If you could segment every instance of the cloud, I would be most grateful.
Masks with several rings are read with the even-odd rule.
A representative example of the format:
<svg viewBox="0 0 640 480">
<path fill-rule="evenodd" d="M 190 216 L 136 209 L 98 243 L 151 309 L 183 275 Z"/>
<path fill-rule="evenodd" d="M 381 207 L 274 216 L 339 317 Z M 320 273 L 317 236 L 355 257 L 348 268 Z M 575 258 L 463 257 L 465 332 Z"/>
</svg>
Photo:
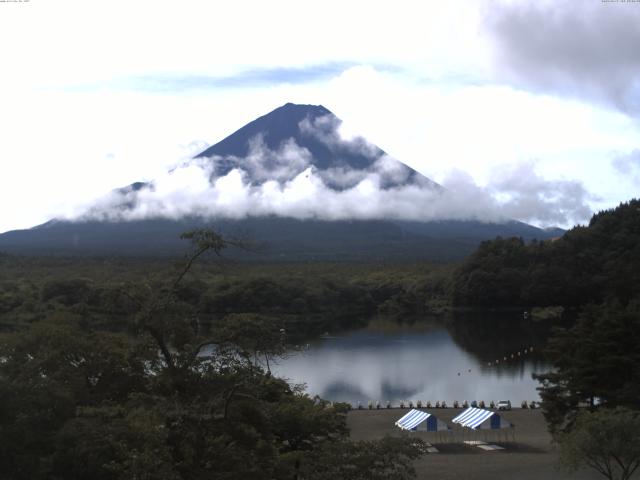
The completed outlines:
<svg viewBox="0 0 640 480">
<path fill-rule="evenodd" d="M 230 164 L 246 173 L 253 183 L 261 183 L 268 180 L 275 180 L 279 182 L 292 179 L 306 169 L 311 163 L 311 154 L 306 148 L 299 146 L 291 139 L 284 141 L 277 150 L 270 150 L 266 145 L 262 135 L 257 135 L 249 141 L 249 152 L 245 159 L 233 156 L 227 157 L 212 157 L 208 160 L 214 163 L 214 171 L 221 169 L 227 170 Z"/>
<path fill-rule="evenodd" d="M 384 153 L 377 147 L 369 142 L 365 138 L 356 135 L 350 136 L 343 131 L 342 127 L 342 121 L 333 115 L 324 115 L 313 119 L 307 118 L 300 122 L 299 128 L 302 135 L 314 138 L 323 143 L 333 152 L 338 155 L 344 152 L 369 158 L 374 158 L 378 157 Z"/>
<path fill-rule="evenodd" d="M 565 224 L 568 219 L 587 219 L 592 213 L 588 203 L 598 199 L 590 194 L 579 181 L 562 179 L 550 180 L 545 179 L 538 174 L 535 169 L 535 162 L 525 162 L 510 166 L 495 172 L 488 190 L 492 198 L 503 198 L 502 210 L 505 215 L 511 218 L 524 219 L 547 225 L 558 224 Z"/>
<path fill-rule="evenodd" d="M 622 2 L 579 2 L 565 1 L 500 4 L 492 3 L 486 14 L 485 23 L 493 43 L 496 66 L 500 73 L 527 87 L 568 96 L 577 96 L 611 104 L 625 112 L 632 114 L 640 112 L 640 48 L 640 9 L 637 4 Z"/>
<path fill-rule="evenodd" d="M 444 188 L 436 188 L 427 182 L 401 183 L 385 187 L 390 174 L 397 180 L 407 180 L 403 165 L 383 154 L 369 168 L 361 169 L 344 167 L 321 170 L 314 166 L 307 150 L 289 139 L 275 151 L 270 151 L 260 137 L 255 137 L 247 158 L 228 158 L 194 159 L 171 170 L 144 189 L 113 192 L 75 217 L 108 220 L 136 220 L 159 217 L 177 219 L 186 216 L 239 219 L 244 217 L 275 215 L 300 219 L 342 220 L 349 219 L 390 219 L 420 221 L 452 219 L 494 222 L 515 219 L 546 225 L 566 225 L 587 219 L 592 213 L 586 202 L 592 198 L 579 182 L 563 180 L 547 181 L 535 172 L 535 164 L 531 162 L 498 171 L 493 182 L 484 187 L 477 185 L 469 175 L 459 171 L 453 171 L 443 182 Z M 234 168 L 223 175 L 216 175 L 217 164 L 233 161 Z M 342 188 L 335 188 L 336 177 L 346 179 Z"/>
<path fill-rule="evenodd" d="M 4 210 L 0 223 L 0 231 L 33 226 L 115 187 L 141 179 L 158 178 L 168 162 L 180 157 L 169 152 L 193 139 L 222 139 L 232 127 L 242 125 L 286 102 L 323 104 L 395 157 L 439 182 L 453 166 L 467 171 L 483 186 L 491 166 L 532 158 L 539 159 L 536 170 L 546 178 L 577 177 L 607 200 L 596 208 L 608 208 L 636 194 L 631 184 L 603 171 L 610 151 L 629 151 L 638 145 L 638 126 L 626 114 L 564 97 L 537 94 L 550 92 L 615 103 L 616 91 L 610 92 L 608 74 L 622 87 L 622 104 L 632 104 L 633 78 L 639 78 L 631 47 L 638 44 L 634 31 L 627 28 L 640 11 L 637 4 L 555 1 L 553 9 L 510 1 L 511 8 L 491 0 L 472 2 L 374 2 L 367 5 L 365 22 L 361 4 L 333 1 L 301 5 L 293 0 L 278 2 L 191 2 L 188 9 L 173 2 L 142 1 L 134 2 L 41 2 L 0 15 L 0 37 L 9 48 L 3 52 L 3 74 L 0 78 L 0 129 L 3 133 L 0 155 L 7 167 L 0 176 L 0 201 L 18 207 Z M 571 65 L 575 55 L 555 52 L 562 32 L 561 20 L 569 27 L 583 18 L 598 34 L 592 39 L 585 27 L 566 34 L 579 38 L 572 50 L 598 60 L 579 68 Z M 605 28 L 612 17 L 630 16 L 619 28 Z M 530 11 L 546 12 L 518 21 L 509 21 Z M 528 41 L 540 31 L 542 49 Z M 480 15 L 480 5 L 491 2 L 487 16 Z M 107 167 L 102 160 L 107 153 L 115 155 Z M 346 183 L 352 187 L 362 180 L 359 175 Z M 329 25 L 331 35 L 317 35 Z M 591 76 L 590 67 L 605 67 Z"/>
<path fill-rule="evenodd" d="M 328 62 L 326 63 L 295 67 L 263 67 L 240 70 L 232 74 L 226 75 L 188 74 L 160 74 L 136 75 L 116 78 L 111 80 L 78 85 L 74 84 L 63 89 L 70 91 L 85 91 L 98 90 L 108 87 L 117 89 L 156 93 L 181 93 L 199 91 L 215 91 L 221 89 L 245 89 L 267 87 L 284 84 L 299 85 L 325 81 L 354 66 L 354 62 Z M 381 71 L 393 70 L 393 67 L 380 65 Z"/>
<path fill-rule="evenodd" d="M 612 161 L 612 165 L 616 171 L 635 182 L 640 182 L 640 149 L 635 149 L 629 153 L 616 155 Z"/>
<path fill-rule="evenodd" d="M 426 186 L 436 187 L 412 169 L 388 155 L 378 147 L 369 142 L 363 136 L 351 134 L 342 128 L 342 121 L 333 115 L 325 115 L 311 119 L 307 117 L 299 123 L 299 129 L 303 137 L 310 137 L 327 146 L 333 155 L 336 166 L 324 168 L 318 172 L 326 185 L 336 189 L 352 188 L 365 179 L 368 174 L 374 173 L 378 178 L 382 188 L 387 188 L 401 184 L 422 182 Z M 363 159 L 372 165 L 360 165 L 361 168 L 352 168 L 354 160 L 362 163 Z M 343 161 L 347 156 L 351 161 Z"/>
</svg>

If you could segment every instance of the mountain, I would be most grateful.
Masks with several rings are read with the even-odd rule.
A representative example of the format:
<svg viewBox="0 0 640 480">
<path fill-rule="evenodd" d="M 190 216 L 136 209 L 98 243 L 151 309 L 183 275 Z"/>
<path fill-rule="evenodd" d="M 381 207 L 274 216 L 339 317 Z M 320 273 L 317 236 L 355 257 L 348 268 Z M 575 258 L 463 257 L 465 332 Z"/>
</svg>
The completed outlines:
<svg viewBox="0 0 640 480">
<path fill-rule="evenodd" d="M 527 240 L 547 238 L 540 229 L 517 222 L 495 224 L 469 221 L 417 222 L 397 222 L 385 220 L 345 221 L 300 220 L 280 217 L 258 217 L 239 220 L 223 219 L 211 222 L 195 216 L 178 220 L 156 219 L 125 222 L 93 221 L 74 222 L 64 221 L 51 221 L 32 229 L 11 231 L 0 235 L 0 251 L 28 254 L 85 255 L 103 255 L 107 254 L 155 256 L 172 255 L 184 252 L 187 246 L 178 236 L 185 231 L 196 228 L 212 228 L 228 236 L 239 238 L 252 246 L 248 252 L 231 251 L 229 256 L 258 261 L 408 261 L 416 260 L 449 261 L 459 260 L 474 251 L 482 240 L 501 236 L 508 237 L 517 236 Z"/>
<path fill-rule="evenodd" d="M 545 239 L 557 236 L 558 231 L 547 231 L 519 222 L 489 223 L 467 220 L 418 221 L 402 209 L 411 208 L 420 213 L 422 199 L 436 199 L 443 191 L 442 187 L 360 137 L 343 138 L 340 131 L 341 121 L 323 106 L 299 105 L 289 103 L 253 121 L 169 172 L 165 178 L 149 183 L 138 182 L 114 191 L 90 208 L 81 219 L 73 221 L 56 219 L 31 229 L 6 232 L 0 236 L 0 250 L 12 253 L 51 254 L 82 254 L 171 255 L 184 251 L 186 245 L 178 239 L 181 232 L 194 228 L 213 228 L 227 235 L 241 238 L 256 246 L 256 252 L 247 256 L 258 260 L 396 260 L 400 261 L 422 259 L 447 261 L 461 258 L 473 251 L 480 241 L 498 236 Z M 389 218 L 371 218 L 370 209 L 375 207 L 392 214 Z M 175 187 L 176 177 L 196 182 Z M 397 207 L 392 201 L 404 193 L 407 197 Z"/>
<path fill-rule="evenodd" d="M 382 183 L 383 188 L 409 184 L 417 184 L 433 188 L 440 188 L 437 184 L 413 169 L 390 157 L 384 151 L 360 137 L 348 140 L 341 138 L 339 132 L 341 122 L 332 112 L 320 105 L 299 105 L 288 103 L 251 122 L 216 144 L 199 153 L 195 158 L 216 158 L 215 175 L 219 177 L 228 174 L 232 169 L 240 167 L 250 172 L 252 184 L 259 184 L 265 180 L 274 178 L 274 172 L 282 161 L 282 156 L 268 159 L 267 164 L 268 176 L 262 179 L 246 160 L 260 147 L 271 152 L 277 152 L 282 149 L 283 144 L 296 145 L 300 150 L 308 152 L 309 164 L 320 172 L 324 182 L 334 189 L 341 190 L 354 185 L 362 176 L 356 175 L 349 179 L 338 179 L 325 173 L 366 172 L 376 171 L 377 163 L 382 157 L 387 162 L 386 169 L 394 170 L 394 175 L 383 176 Z M 285 158 L 289 167 L 291 162 Z"/>
</svg>

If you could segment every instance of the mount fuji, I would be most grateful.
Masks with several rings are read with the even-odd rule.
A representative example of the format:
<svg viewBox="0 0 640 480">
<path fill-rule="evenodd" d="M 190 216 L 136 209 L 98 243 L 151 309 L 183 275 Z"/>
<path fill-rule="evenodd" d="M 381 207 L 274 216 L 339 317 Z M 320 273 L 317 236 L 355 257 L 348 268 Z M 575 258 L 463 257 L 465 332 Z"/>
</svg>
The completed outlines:
<svg viewBox="0 0 640 480">
<path fill-rule="evenodd" d="M 212 228 L 224 234 L 252 241 L 261 247 L 250 258 L 267 261 L 346 260 L 364 261 L 449 260 L 458 259 L 473 251 L 480 241 L 501 235 L 543 240 L 562 234 L 560 229 L 545 230 L 517 221 L 484 222 L 472 219 L 438 217 L 428 212 L 440 201 L 444 188 L 360 137 L 345 137 L 341 130 L 341 121 L 323 106 L 299 105 L 289 103 L 251 122 L 217 143 L 175 167 L 165 177 L 152 182 L 138 182 L 111 192 L 76 219 L 55 219 L 30 229 L 11 231 L 0 235 L 0 250 L 8 253 L 90 255 L 171 255 L 184 251 L 185 245 L 178 239 L 181 232 L 195 228 Z"/>
</svg>

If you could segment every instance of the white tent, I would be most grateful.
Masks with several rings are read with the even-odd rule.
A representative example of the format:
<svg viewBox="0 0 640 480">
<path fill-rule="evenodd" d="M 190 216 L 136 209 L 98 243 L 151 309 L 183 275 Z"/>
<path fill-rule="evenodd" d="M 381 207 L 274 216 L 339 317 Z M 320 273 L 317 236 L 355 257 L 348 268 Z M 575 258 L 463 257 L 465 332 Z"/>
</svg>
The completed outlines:
<svg viewBox="0 0 640 480">
<path fill-rule="evenodd" d="M 462 426 L 477 430 L 510 428 L 514 426 L 495 412 L 483 409 L 471 407 L 465 410 L 451 421 Z"/>
<path fill-rule="evenodd" d="M 494 432 L 498 440 L 502 437 L 501 432 L 504 432 L 505 441 L 511 436 L 515 442 L 515 432 L 514 425 L 507 421 L 495 412 L 483 409 L 470 407 L 451 420 L 451 422 L 470 429 L 472 441 L 477 442 L 478 436 L 478 432 L 484 432 L 482 435 L 486 441 L 489 436 L 495 436 L 489 432 Z M 464 428 L 462 432 L 464 439 Z"/>
<path fill-rule="evenodd" d="M 412 409 L 405 415 L 395 422 L 395 425 L 404 430 L 419 431 L 434 432 L 447 431 L 451 429 L 443 422 L 438 419 L 433 415 L 423 411 Z"/>
</svg>

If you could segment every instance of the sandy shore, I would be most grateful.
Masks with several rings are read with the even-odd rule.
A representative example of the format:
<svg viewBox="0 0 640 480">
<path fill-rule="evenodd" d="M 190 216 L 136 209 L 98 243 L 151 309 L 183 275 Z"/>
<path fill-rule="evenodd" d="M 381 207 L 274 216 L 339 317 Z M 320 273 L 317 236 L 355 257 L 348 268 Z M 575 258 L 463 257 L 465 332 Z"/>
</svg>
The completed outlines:
<svg viewBox="0 0 640 480">
<path fill-rule="evenodd" d="M 415 464 L 418 479 L 474 479 L 485 480 L 508 479 L 537 480 L 583 479 L 587 480 L 603 478 L 594 471 L 586 470 L 571 474 L 558 470 L 558 456 L 556 448 L 552 445 L 541 410 L 516 409 L 499 413 L 507 420 L 515 425 L 515 443 L 510 435 L 508 439 L 504 434 L 499 437 L 494 433 L 490 433 L 487 439 L 490 443 L 502 446 L 505 450 L 487 451 L 462 444 L 463 432 L 457 426 L 453 428 L 453 433 L 448 441 L 446 436 L 433 433 L 419 432 L 406 433 L 395 427 L 394 422 L 406 413 L 408 409 L 356 410 L 348 414 L 347 421 L 353 440 L 366 440 L 379 439 L 386 435 L 412 435 L 431 443 L 439 449 L 440 453 L 423 455 Z M 426 410 L 451 426 L 450 420 L 463 410 L 450 408 Z M 482 433 L 477 439 L 484 440 Z"/>
</svg>

